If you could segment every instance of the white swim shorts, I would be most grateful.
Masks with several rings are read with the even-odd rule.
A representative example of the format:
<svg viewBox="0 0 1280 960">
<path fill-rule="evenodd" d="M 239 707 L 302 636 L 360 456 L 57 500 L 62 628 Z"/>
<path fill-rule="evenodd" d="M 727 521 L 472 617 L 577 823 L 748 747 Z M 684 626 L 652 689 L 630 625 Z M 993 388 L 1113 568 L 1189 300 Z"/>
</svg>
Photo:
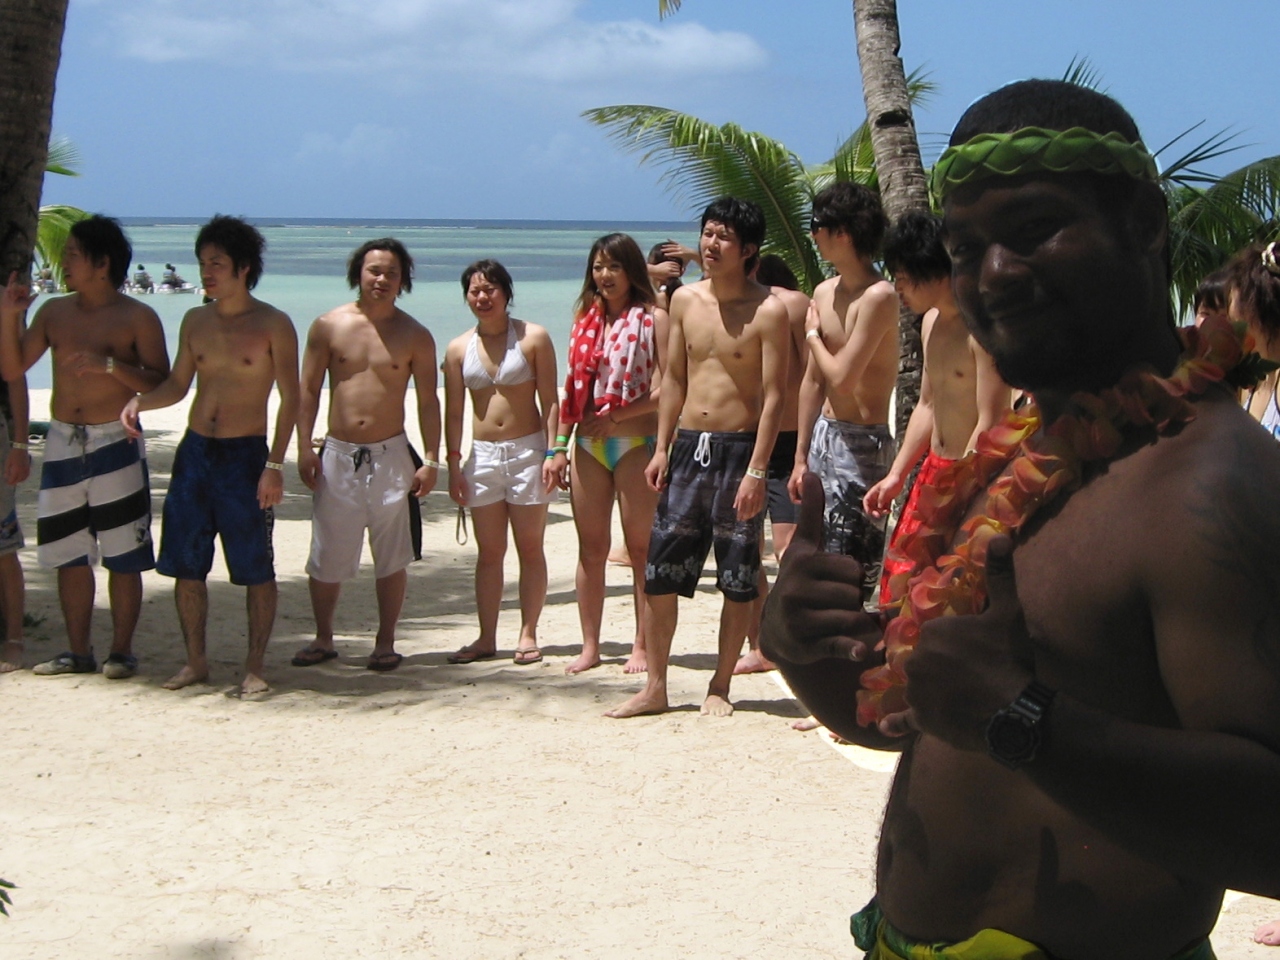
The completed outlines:
<svg viewBox="0 0 1280 960">
<path fill-rule="evenodd" d="M 327 438 L 321 453 L 321 472 L 313 498 L 312 537 L 307 573 L 318 581 L 336 584 L 357 576 L 366 528 L 378 579 L 397 573 L 420 555 L 413 534 L 416 527 L 420 544 L 420 515 L 416 498 L 409 493 L 416 470 L 407 438 L 403 433 L 380 443 L 358 444 Z"/>
<path fill-rule="evenodd" d="M 546 494 L 542 479 L 542 469 L 545 461 L 546 437 L 544 433 L 538 432 L 526 436 L 504 441 L 474 441 L 470 455 L 463 468 L 469 494 L 467 506 L 472 508 L 485 506 L 503 501 L 515 505 L 535 505 L 548 503 L 556 500 L 556 490 Z"/>
</svg>

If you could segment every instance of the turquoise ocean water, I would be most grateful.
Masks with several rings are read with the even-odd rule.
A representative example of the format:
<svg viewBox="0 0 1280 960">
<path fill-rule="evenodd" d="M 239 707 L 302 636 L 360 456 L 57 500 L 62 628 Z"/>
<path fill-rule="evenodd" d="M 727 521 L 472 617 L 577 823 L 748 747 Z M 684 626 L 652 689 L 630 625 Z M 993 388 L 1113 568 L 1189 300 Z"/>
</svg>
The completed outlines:
<svg viewBox="0 0 1280 960">
<path fill-rule="evenodd" d="M 463 298 L 459 278 L 466 265 L 485 256 L 500 260 L 513 275 L 515 296 L 512 315 L 548 327 L 562 363 L 567 346 L 573 303 L 581 288 L 588 250 L 595 238 L 618 229 L 632 235 L 645 253 L 652 245 L 670 238 L 692 246 L 697 236 L 697 223 L 641 222 L 354 220 L 252 220 L 267 239 L 264 275 L 253 293 L 292 316 L 301 340 L 313 318 L 354 297 L 345 280 L 348 253 L 368 239 L 392 235 L 405 243 L 417 263 L 413 293 L 401 297 L 401 306 L 431 330 L 441 350 L 450 339 L 474 325 Z M 134 249 L 134 266 L 141 262 L 158 283 L 166 262 L 174 263 L 183 278 L 198 284 L 199 276 L 192 247 L 201 219 L 122 218 Z M 183 314 L 201 301 L 194 295 L 155 294 L 138 297 L 156 310 L 163 323 L 172 357 Z M 51 387 L 50 362 L 46 355 L 27 375 L 32 388 Z"/>
</svg>

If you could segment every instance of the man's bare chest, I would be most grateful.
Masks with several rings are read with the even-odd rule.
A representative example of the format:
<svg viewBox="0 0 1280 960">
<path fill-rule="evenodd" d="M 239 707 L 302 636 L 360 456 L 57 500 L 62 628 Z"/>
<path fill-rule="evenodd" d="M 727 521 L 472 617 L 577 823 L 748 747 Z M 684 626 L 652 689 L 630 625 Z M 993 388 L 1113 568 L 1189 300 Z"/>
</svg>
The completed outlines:
<svg viewBox="0 0 1280 960">
<path fill-rule="evenodd" d="M 265 331 L 255 328 L 228 330 L 212 327 L 193 334 L 190 345 L 197 368 L 205 373 L 223 369 L 229 372 L 247 371 L 271 364 L 271 343 L 269 335 Z"/>
<path fill-rule="evenodd" d="M 132 325 L 115 317 L 103 317 L 88 315 L 73 315 L 58 318 L 47 326 L 47 335 L 51 349 L 56 353 L 60 352 L 85 351 L 123 356 L 132 347 L 135 337 Z"/>
</svg>

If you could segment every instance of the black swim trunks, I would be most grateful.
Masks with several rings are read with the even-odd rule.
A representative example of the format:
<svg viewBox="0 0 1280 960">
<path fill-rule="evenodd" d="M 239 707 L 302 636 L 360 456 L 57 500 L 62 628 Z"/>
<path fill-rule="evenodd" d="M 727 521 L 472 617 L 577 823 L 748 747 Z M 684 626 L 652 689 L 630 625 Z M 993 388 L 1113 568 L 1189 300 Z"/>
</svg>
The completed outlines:
<svg viewBox="0 0 1280 960">
<path fill-rule="evenodd" d="M 708 433 L 679 429 L 670 453 L 668 482 L 661 495 L 654 520 L 646 568 L 645 592 L 652 595 L 678 594 L 692 598 L 709 550 L 714 546 L 717 570 L 717 586 L 727 599 L 746 603 L 757 598 L 763 511 L 747 521 L 738 521 L 733 504 L 756 443 L 756 433 Z"/>
<path fill-rule="evenodd" d="M 770 521 L 774 524 L 795 524 L 798 520 L 798 506 L 791 500 L 787 487 L 788 482 L 793 471 L 797 442 L 797 431 L 779 431 L 767 469 L 767 511 Z"/>
<path fill-rule="evenodd" d="M 232 584 L 248 586 L 258 585 L 274 579 L 272 536 L 273 510 L 259 507 L 257 488 L 269 454 L 266 437 L 210 438 L 188 430 L 177 448 L 163 510 L 162 538 L 157 573 L 180 579 L 204 581 L 211 570 L 215 535 L 220 537 Z"/>
</svg>

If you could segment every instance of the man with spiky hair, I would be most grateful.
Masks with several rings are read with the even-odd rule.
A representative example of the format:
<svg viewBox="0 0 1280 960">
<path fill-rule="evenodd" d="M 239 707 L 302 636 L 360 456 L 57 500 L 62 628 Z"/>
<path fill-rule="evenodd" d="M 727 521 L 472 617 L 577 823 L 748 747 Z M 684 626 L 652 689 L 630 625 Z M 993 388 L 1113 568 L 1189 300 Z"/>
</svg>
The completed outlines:
<svg viewBox="0 0 1280 960">
<path fill-rule="evenodd" d="M 1009 385 L 1031 391 L 1035 402 L 988 433 L 930 494 L 927 528 L 904 547 L 915 560 L 897 616 L 866 613 L 858 564 L 820 550 L 820 485 L 806 481 L 800 524 L 767 609 L 762 644 L 807 707 L 837 734 L 867 747 L 903 751 L 881 829 L 876 898 L 854 918 L 854 934 L 872 959 L 924 956 L 1082 960 L 1205 960 L 1226 887 L 1280 897 L 1280 833 L 1274 826 L 1280 775 L 1280 538 L 1280 448 L 1236 403 L 1234 389 L 1262 375 L 1228 325 L 1176 334 L 1169 304 L 1168 218 L 1155 164 L 1124 108 L 1096 91 L 1057 81 L 1022 81 L 981 99 L 965 113 L 934 173 L 955 296 L 968 327 Z"/>
<path fill-rule="evenodd" d="M 102 670 L 110 680 L 132 677 L 138 666 L 131 645 L 142 602 L 142 572 L 155 566 L 150 530 L 151 506 L 143 441 L 128 437 L 118 420 L 122 408 L 136 393 L 152 390 L 170 371 L 162 324 L 153 310 L 122 293 L 133 249 L 116 219 L 95 215 L 73 225 L 63 255 L 63 273 L 70 295 L 46 301 L 24 332 L 23 318 L 34 297 L 26 283 L 11 275 L 0 308 L 0 376 L 9 381 L 22 376 L 48 349 L 53 353 L 52 416 L 42 469 L 37 531 L 39 561 L 58 570 L 58 588 L 68 636 L 69 651 L 34 668 L 40 676 L 95 672 L 98 665 L 89 639 L 96 582 L 92 568 L 100 553 L 108 571 L 114 639 Z"/>
<path fill-rule="evenodd" d="M 646 642 L 648 669 L 645 688 L 606 715 L 620 718 L 668 710 L 667 673 L 669 653 L 677 623 L 678 596 L 693 597 L 706 558 L 714 546 L 718 586 L 723 596 L 716 667 L 701 709 L 703 715 L 726 717 L 734 711 L 728 696 L 734 665 L 751 623 L 757 595 L 768 464 L 780 423 L 787 370 L 787 310 L 768 288 L 751 279 L 766 232 L 763 210 L 751 202 L 725 196 L 712 203 L 703 213 L 700 249 L 706 280 L 682 286 L 671 298 L 668 359 L 661 386 L 656 450 L 645 471 L 647 481 L 660 493 L 646 565 L 645 591 L 652 609 Z"/>
<path fill-rule="evenodd" d="M 119 417 L 131 436 L 140 436 L 138 413 L 177 404 L 197 381 L 187 430 L 176 452 L 164 508 L 158 572 L 176 579 L 174 595 L 188 661 L 164 686 L 172 691 L 209 680 L 205 635 L 208 610 L 207 576 L 211 568 L 215 534 L 220 540 L 232 583 L 246 587 L 249 649 L 239 690 L 242 695 L 267 692 L 263 661 L 275 616 L 278 596 L 272 544 L 273 510 L 283 498 L 283 461 L 295 424 L 298 405 L 297 335 L 289 316 L 251 295 L 262 273 L 265 240 L 257 229 L 240 218 L 217 215 L 200 229 L 194 245 L 203 285 L 210 302 L 186 312 L 173 371 L 155 390 L 130 400 Z M 268 403 L 274 385 L 280 398 L 272 442 L 267 441 Z"/>
</svg>

